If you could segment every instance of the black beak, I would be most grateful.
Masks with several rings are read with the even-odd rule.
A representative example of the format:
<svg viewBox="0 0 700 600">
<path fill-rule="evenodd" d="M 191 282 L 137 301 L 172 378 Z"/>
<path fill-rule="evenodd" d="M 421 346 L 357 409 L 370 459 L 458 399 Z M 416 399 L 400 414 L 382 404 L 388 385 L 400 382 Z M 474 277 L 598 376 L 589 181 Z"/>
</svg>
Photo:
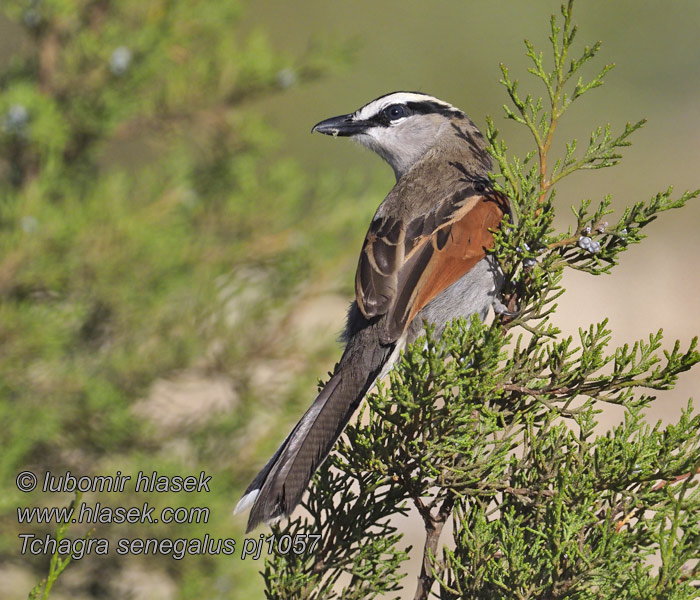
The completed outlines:
<svg viewBox="0 0 700 600">
<path fill-rule="evenodd" d="M 329 135 L 346 137 L 361 133 L 366 129 L 366 124 L 362 121 L 355 121 L 352 114 L 347 114 L 329 118 L 318 123 L 312 128 L 311 132 L 317 132 Z"/>
</svg>

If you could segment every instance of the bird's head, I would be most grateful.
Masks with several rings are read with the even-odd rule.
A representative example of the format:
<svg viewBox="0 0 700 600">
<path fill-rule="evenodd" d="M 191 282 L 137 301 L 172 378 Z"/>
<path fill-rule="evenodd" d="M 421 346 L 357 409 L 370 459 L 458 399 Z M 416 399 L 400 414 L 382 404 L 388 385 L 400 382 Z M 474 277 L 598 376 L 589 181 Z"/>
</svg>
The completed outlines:
<svg viewBox="0 0 700 600">
<path fill-rule="evenodd" d="M 465 142 L 471 150 L 481 155 L 487 171 L 490 167 L 490 160 L 486 154 L 483 136 L 462 111 L 448 103 L 432 96 L 416 92 L 393 92 L 371 101 L 354 112 L 323 120 L 315 125 L 311 130 L 334 136 L 349 137 L 377 153 L 394 169 L 397 179 L 405 173 L 432 148 L 442 144 L 451 146 L 457 144 L 464 146 Z"/>
</svg>

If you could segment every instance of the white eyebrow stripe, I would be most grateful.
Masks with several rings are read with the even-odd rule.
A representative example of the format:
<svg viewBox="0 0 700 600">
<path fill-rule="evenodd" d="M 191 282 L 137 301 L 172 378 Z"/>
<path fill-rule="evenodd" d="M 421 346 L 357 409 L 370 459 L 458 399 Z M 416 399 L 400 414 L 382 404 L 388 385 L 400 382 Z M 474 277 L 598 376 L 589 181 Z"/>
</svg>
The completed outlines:
<svg viewBox="0 0 700 600">
<path fill-rule="evenodd" d="M 355 120 L 366 120 L 377 114 L 387 107 L 393 104 L 405 104 L 409 102 L 433 102 L 450 109 L 455 109 L 452 105 L 429 95 L 406 92 L 398 92 L 380 98 L 369 103 L 357 110 L 354 114 Z"/>
</svg>

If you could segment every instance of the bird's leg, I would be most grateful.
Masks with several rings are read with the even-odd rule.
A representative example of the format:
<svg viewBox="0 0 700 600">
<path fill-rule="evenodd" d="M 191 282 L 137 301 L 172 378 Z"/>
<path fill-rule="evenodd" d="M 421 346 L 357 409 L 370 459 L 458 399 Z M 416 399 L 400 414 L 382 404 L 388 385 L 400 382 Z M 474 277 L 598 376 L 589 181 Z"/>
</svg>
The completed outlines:
<svg viewBox="0 0 700 600">
<path fill-rule="evenodd" d="M 492 305 L 496 314 L 504 316 L 510 318 L 514 318 L 518 317 L 521 313 L 520 307 L 516 307 L 516 310 L 514 311 L 509 310 L 497 297 L 493 301 Z"/>
</svg>

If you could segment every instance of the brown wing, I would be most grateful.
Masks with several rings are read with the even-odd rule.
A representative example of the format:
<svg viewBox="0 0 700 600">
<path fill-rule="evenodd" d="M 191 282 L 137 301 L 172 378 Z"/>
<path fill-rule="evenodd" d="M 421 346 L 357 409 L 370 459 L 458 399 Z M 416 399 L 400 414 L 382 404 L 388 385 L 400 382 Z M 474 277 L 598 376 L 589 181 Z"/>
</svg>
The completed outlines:
<svg viewBox="0 0 700 600">
<path fill-rule="evenodd" d="M 456 193 L 453 198 L 439 205 L 434 211 L 405 223 L 400 220 L 384 217 L 374 221 L 366 237 L 358 266 L 356 281 L 356 293 L 358 306 L 367 319 L 386 314 L 384 342 L 396 340 L 415 316 L 435 297 L 465 274 L 486 255 L 486 250 L 494 245 L 490 230 L 497 228 L 503 216 L 509 210 L 506 197 L 496 193 L 476 194 L 471 188 Z"/>
</svg>

